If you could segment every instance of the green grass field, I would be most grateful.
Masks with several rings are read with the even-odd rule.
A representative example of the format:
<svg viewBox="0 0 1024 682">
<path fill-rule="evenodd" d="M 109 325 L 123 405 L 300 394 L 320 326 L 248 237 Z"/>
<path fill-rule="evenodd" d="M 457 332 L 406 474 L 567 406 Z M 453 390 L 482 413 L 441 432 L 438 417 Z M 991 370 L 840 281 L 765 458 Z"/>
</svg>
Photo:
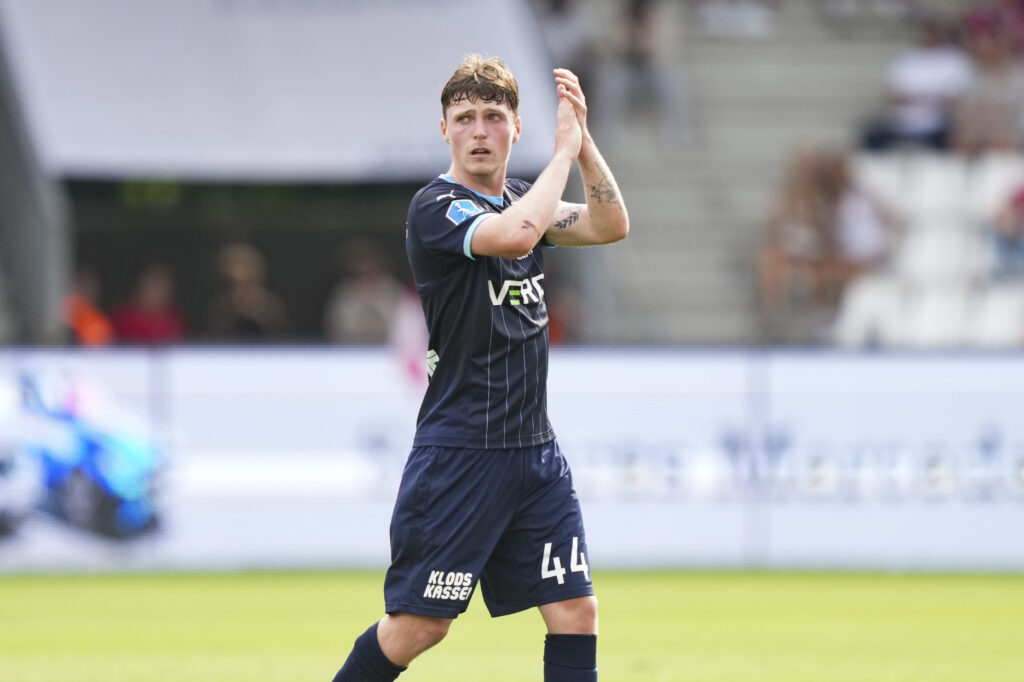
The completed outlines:
<svg viewBox="0 0 1024 682">
<path fill-rule="evenodd" d="M 681 572 L 677 573 L 613 573 L 594 576 L 601 603 L 600 671 L 604 682 L 698 682 L 1020 682 L 1024 677 L 1024 576 Z M 196 575 L 22 576 L 0 578 L 0 679 L 4 682 L 328 682 L 342 661 L 353 638 L 380 614 L 382 574 L 332 573 Z M 468 614 L 456 622 L 446 642 L 422 656 L 401 680 L 438 682 L 519 682 L 541 679 L 542 622 L 534 611 L 492 621 L 476 596 Z"/>
</svg>

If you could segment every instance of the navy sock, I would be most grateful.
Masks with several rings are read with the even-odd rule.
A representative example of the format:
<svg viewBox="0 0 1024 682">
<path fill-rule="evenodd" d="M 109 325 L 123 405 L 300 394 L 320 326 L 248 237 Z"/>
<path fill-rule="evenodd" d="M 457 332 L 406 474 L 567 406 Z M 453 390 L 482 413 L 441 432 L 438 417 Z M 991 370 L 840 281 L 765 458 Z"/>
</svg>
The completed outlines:
<svg viewBox="0 0 1024 682">
<path fill-rule="evenodd" d="M 560 634 L 548 634 L 545 639 L 544 658 L 544 682 L 595 682 L 599 679 L 596 664 L 596 635 Z"/>
<path fill-rule="evenodd" d="M 347 660 L 334 678 L 332 682 L 393 682 L 406 667 L 396 665 L 389 660 L 381 650 L 377 636 L 377 625 L 376 623 L 356 639 L 352 650 Z"/>
</svg>

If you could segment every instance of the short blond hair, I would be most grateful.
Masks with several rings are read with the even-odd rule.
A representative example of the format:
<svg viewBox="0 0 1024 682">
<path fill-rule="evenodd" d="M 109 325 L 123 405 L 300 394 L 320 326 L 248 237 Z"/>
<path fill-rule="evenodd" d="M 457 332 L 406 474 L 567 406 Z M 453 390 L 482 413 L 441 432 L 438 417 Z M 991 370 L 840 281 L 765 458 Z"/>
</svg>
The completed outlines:
<svg viewBox="0 0 1024 682">
<path fill-rule="evenodd" d="M 442 91 L 441 98 L 442 112 L 445 117 L 449 107 L 464 100 L 491 102 L 499 104 L 507 104 L 514 114 L 517 113 L 519 101 L 518 83 L 513 75 L 499 57 L 484 58 L 481 54 L 473 53 L 468 55 L 456 69 Z"/>
</svg>

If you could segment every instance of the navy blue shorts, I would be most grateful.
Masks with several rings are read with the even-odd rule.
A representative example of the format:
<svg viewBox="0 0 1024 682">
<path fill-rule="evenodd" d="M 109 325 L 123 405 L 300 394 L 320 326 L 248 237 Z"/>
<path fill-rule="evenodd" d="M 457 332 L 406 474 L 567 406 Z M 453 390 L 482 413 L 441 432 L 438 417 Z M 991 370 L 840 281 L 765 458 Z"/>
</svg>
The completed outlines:
<svg viewBox="0 0 1024 682">
<path fill-rule="evenodd" d="M 414 448 L 406 463 L 391 523 L 392 562 L 385 579 L 385 604 L 387 613 L 401 612 L 453 619 L 466 610 L 478 580 L 482 580 L 483 598 L 492 616 L 505 615 L 549 603 L 593 594 L 581 511 L 568 466 L 555 441 L 539 446 L 519 449 L 481 450 L 429 446 Z"/>
</svg>

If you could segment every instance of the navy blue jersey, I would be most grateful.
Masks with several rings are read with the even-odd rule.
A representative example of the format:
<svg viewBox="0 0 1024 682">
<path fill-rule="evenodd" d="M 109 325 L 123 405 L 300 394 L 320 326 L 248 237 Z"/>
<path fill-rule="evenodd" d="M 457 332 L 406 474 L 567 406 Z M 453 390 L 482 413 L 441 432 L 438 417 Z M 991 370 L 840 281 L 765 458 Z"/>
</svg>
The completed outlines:
<svg viewBox="0 0 1024 682">
<path fill-rule="evenodd" d="M 414 446 L 438 446 L 491 449 L 524 447 L 548 442 L 555 437 L 545 410 L 548 354 L 548 321 L 544 295 L 543 253 L 539 247 L 519 259 L 473 255 L 470 248 L 473 233 L 481 221 L 506 209 L 530 188 L 529 182 L 507 180 L 502 198 L 478 194 L 442 174 L 420 190 L 412 200 L 407 218 L 406 249 L 429 331 L 428 370 L 430 379 L 419 413 Z"/>
</svg>

